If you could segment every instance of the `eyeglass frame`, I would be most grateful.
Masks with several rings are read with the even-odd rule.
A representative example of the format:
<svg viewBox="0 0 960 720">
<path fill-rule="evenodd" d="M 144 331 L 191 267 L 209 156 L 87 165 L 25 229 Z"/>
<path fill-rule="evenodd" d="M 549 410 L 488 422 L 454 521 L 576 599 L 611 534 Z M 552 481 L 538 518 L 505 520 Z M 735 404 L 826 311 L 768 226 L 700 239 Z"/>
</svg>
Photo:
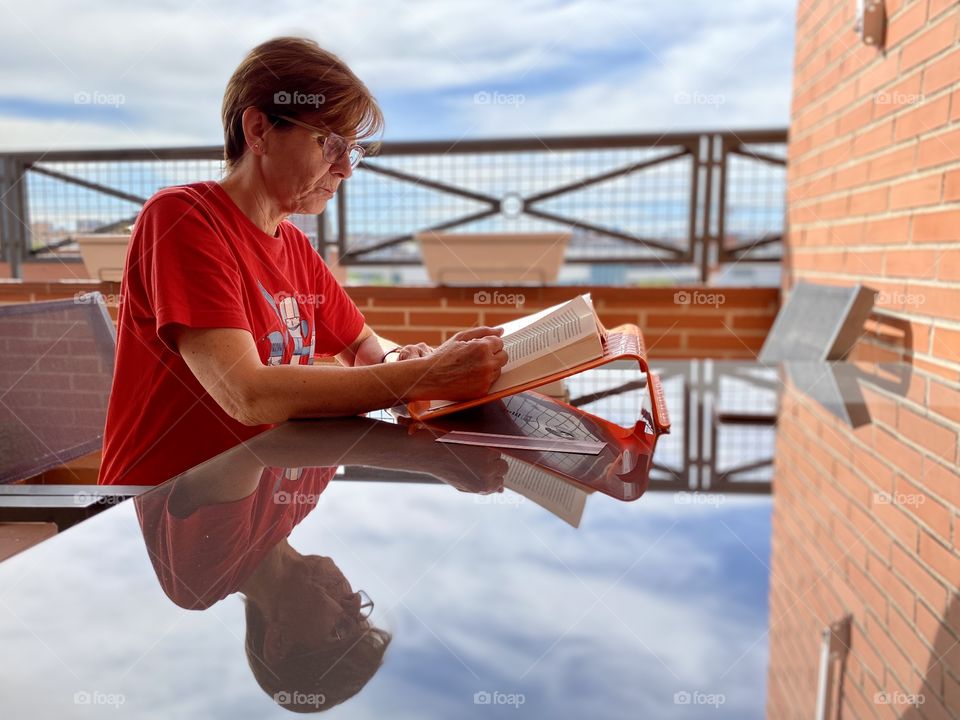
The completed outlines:
<svg viewBox="0 0 960 720">
<path fill-rule="evenodd" d="M 350 632 L 346 629 L 343 634 L 340 631 L 341 621 L 349 618 L 349 623 L 352 629 L 354 624 L 361 620 L 365 620 L 369 618 L 372 613 L 374 606 L 373 601 L 365 591 L 361 589 L 356 592 L 360 596 L 361 602 L 359 609 L 359 618 L 355 618 L 344 613 L 339 616 L 334 624 L 333 629 L 336 640 L 341 641 L 345 638 L 342 636 Z"/>
<path fill-rule="evenodd" d="M 323 139 L 324 143 L 319 146 L 324 152 L 324 159 L 331 164 L 336 164 L 345 155 L 349 158 L 352 151 L 358 151 L 358 156 L 356 162 L 350 162 L 350 166 L 351 170 L 356 168 L 362 161 L 365 155 L 365 149 L 360 145 L 356 143 L 348 144 L 345 138 L 337 133 L 330 132 L 326 132 L 322 129 L 289 116 L 270 113 L 266 113 L 268 117 L 279 119 L 309 130 L 317 133 L 317 140 Z M 346 146 L 345 150 L 336 158 L 332 160 L 328 159 L 325 149 L 325 140 L 330 137 L 335 137 L 341 139 Z"/>
</svg>

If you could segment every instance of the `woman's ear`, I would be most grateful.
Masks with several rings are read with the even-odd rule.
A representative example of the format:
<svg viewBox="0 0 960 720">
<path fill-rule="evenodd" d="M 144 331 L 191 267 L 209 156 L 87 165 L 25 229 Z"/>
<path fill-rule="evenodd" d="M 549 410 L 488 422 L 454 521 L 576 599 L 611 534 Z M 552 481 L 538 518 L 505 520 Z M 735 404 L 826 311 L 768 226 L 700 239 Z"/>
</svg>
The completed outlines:
<svg viewBox="0 0 960 720">
<path fill-rule="evenodd" d="M 252 106 L 244 110 L 242 116 L 242 124 L 246 146 L 256 155 L 263 154 L 266 150 L 268 136 L 273 127 L 265 113 Z"/>
</svg>

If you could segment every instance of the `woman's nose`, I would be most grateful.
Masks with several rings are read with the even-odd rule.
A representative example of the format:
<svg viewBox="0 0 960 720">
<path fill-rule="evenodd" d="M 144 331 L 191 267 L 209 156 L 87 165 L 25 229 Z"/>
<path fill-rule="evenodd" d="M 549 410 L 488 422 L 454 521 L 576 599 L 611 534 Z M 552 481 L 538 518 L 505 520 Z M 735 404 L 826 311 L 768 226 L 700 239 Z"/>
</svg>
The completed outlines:
<svg viewBox="0 0 960 720">
<path fill-rule="evenodd" d="M 341 177 L 342 179 L 346 179 L 352 176 L 353 169 L 350 164 L 348 153 L 344 153 L 344 155 L 335 163 L 331 167 L 330 172 Z"/>
</svg>

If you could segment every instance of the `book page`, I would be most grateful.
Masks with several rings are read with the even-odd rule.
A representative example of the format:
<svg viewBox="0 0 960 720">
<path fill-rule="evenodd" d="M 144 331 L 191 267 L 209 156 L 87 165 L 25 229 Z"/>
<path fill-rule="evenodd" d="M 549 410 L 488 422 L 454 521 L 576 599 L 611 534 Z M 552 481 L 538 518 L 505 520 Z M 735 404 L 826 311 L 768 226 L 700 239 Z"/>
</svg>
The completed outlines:
<svg viewBox="0 0 960 720">
<path fill-rule="evenodd" d="M 598 332 L 598 325 L 596 316 L 588 296 L 580 296 L 568 302 L 542 312 L 504 325 L 503 343 L 509 361 L 501 371 L 505 373 L 523 364 L 544 356 L 553 350 Z"/>
<path fill-rule="evenodd" d="M 508 470 L 504 477 L 504 486 L 532 501 L 549 511 L 575 528 L 579 526 L 583 514 L 588 493 L 582 489 L 545 470 L 507 455 L 502 455 L 508 466 Z"/>
<path fill-rule="evenodd" d="M 542 311 L 498 326 L 504 328 L 503 341 L 508 360 L 489 392 L 493 393 L 537 379 L 601 356 L 603 351 L 599 323 L 589 294 L 585 294 Z M 434 410 L 455 404 L 459 401 L 433 400 L 428 409 Z"/>
</svg>

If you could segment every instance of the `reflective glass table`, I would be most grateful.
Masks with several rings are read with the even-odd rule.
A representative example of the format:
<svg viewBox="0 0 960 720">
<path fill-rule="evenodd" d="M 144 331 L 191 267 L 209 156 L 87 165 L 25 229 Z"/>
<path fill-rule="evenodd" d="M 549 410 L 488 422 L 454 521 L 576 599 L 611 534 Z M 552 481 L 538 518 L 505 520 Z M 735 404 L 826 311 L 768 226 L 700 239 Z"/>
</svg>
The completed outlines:
<svg viewBox="0 0 960 720">
<path fill-rule="evenodd" d="M 842 477 L 839 461 L 817 462 L 843 444 L 828 440 L 831 433 L 874 439 L 909 394 L 910 368 L 857 365 L 766 367 L 757 364 L 694 361 L 657 364 L 674 427 L 666 436 L 653 433 L 643 379 L 627 367 L 607 366 L 567 380 L 564 401 L 528 393 L 423 427 L 385 411 L 367 417 L 287 422 L 135 498 L 119 504 L 0 564 L 0 717 L 267 718 L 302 710 L 349 718 L 694 718 L 790 717 L 789 683 L 806 684 L 809 698 L 822 691 L 821 628 L 852 613 L 853 632 L 869 633 L 883 602 L 883 623 L 907 601 L 949 616 L 951 565 L 930 572 L 942 589 L 896 598 L 891 585 L 852 587 L 840 605 L 807 607 L 840 568 L 877 548 L 837 521 L 818 531 L 814 502 L 801 497 Z M 866 685 L 866 659 L 855 656 L 832 668 L 826 691 L 868 692 L 874 710 L 887 673 L 881 660 L 877 688 Z M 450 430 L 478 430 L 554 442 L 552 450 L 524 450 L 437 442 Z M 900 485 L 865 487 L 851 479 L 846 502 L 885 526 Z M 841 545 L 833 567 L 803 564 L 830 531 Z M 598 442 L 596 454 L 564 452 L 564 440 Z M 888 468 L 888 458 L 851 459 L 853 477 L 871 461 Z"/>
</svg>

